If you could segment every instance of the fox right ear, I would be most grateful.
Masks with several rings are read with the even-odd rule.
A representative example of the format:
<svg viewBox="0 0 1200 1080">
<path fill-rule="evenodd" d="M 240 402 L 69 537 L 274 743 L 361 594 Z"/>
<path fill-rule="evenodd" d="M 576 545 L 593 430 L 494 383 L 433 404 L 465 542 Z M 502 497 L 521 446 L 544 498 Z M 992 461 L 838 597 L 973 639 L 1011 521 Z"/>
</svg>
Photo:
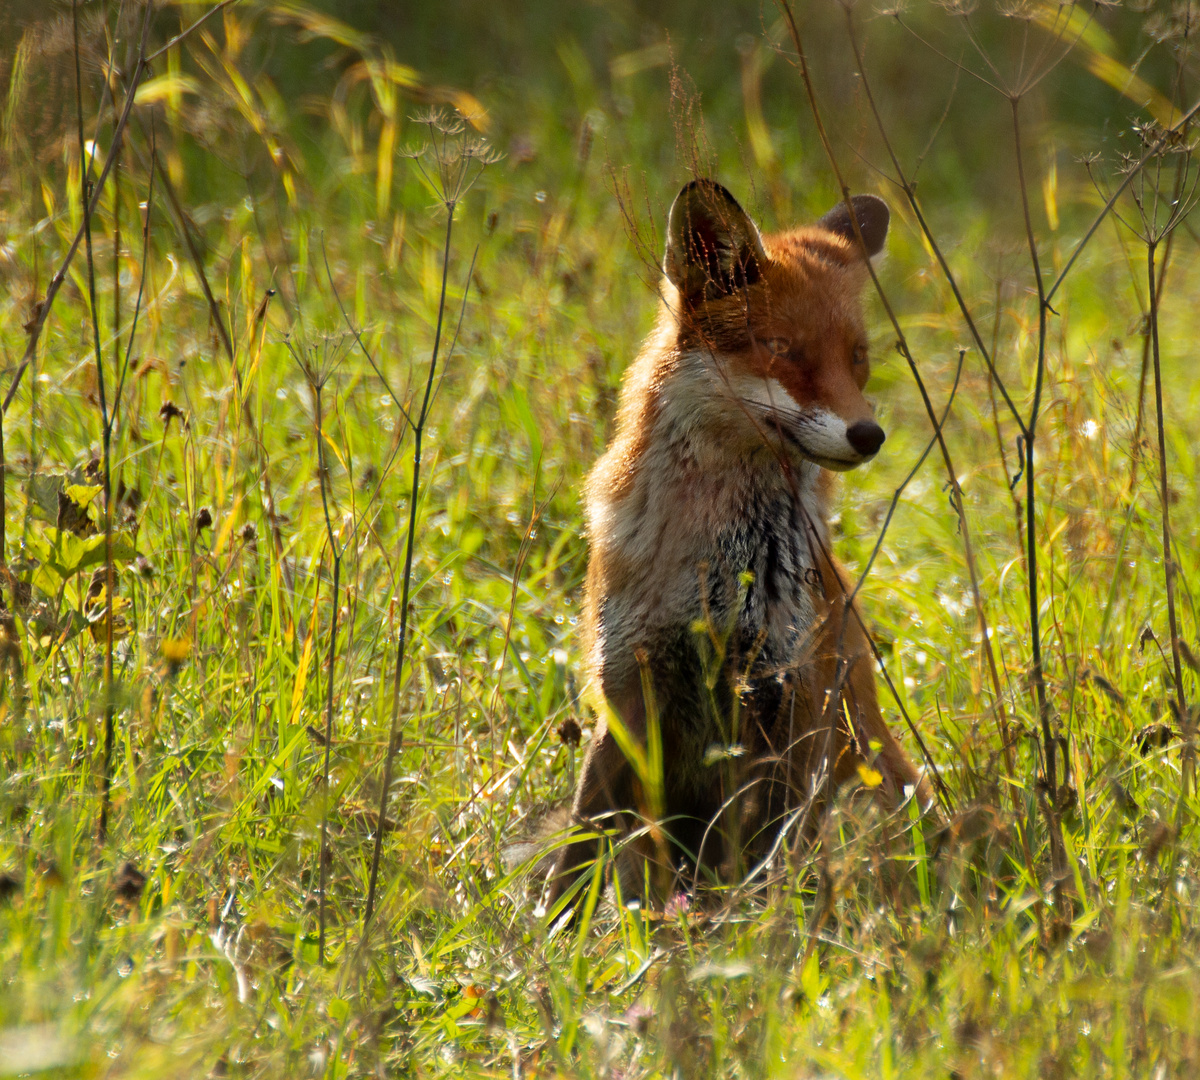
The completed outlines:
<svg viewBox="0 0 1200 1080">
<path fill-rule="evenodd" d="M 883 199 L 873 195 L 856 195 L 851 201 L 868 257 L 873 259 L 882 250 L 886 241 L 890 218 L 890 211 Z M 848 240 L 857 247 L 858 242 L 855 230 L 845 203 L 843 200 L 837 204 L 818 221 L 818 225 Z"/>
<path fill-rule="evenodd" d="M 668 220 L 664 272 L 689 304 L 726 296 L 758 280 L 766 258 L 758 228 L 723 185 L 701 178 L 685 185 L 672 204 Z"/>
</svg>

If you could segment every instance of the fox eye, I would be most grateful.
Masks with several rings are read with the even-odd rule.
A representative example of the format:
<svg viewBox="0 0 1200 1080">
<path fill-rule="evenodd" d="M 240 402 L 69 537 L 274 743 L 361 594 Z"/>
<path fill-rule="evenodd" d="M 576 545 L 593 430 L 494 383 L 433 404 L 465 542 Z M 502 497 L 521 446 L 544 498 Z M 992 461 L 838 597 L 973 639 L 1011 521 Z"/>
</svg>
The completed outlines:
<svg viewBox="0 0 1200 1080">
<path fill-rule="evenodd" d="M 791 344 L 789 340 L 784 338 L 769 338 L 761 341 L 762 346 L 775 358 L 785 358 L 789 353 L 791 348 Z"/>
<path fill-rule="evenodd" d="M 857 366 L 864 364 L 868 361 L 868 349 L 863 344 L 855 347 L 853 355 L 853 363 Z"/>
</svg>

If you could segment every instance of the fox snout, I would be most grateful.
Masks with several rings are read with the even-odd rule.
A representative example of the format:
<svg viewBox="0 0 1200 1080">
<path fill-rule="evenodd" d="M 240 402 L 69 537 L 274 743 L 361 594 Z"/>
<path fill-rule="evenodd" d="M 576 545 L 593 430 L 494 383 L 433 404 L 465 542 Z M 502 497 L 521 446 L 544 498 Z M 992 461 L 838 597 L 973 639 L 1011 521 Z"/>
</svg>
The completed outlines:
<svg viewBox="0 0 1200 1080">
<path fill-rule="evenodd" d="M 860 420 L 848 426 L 846 433 L 847 441 L 856 452 L 865 458 L 873 457 L 878 451 L 886 439 L 886 434 L 880 426 L 872 420 Z"/>
<path fill-rule="evenodd" d="M 775 429 L 782 437 L 784 442 L 814 464 L 835 471 L 852 470 L 875 456 L 886 439 L 884 429 L 870 417 L 847 420 L 830 409 L 817 407 L 809 410 L 773 408 L 767 412 L 768 431 Z"/>
</svg>

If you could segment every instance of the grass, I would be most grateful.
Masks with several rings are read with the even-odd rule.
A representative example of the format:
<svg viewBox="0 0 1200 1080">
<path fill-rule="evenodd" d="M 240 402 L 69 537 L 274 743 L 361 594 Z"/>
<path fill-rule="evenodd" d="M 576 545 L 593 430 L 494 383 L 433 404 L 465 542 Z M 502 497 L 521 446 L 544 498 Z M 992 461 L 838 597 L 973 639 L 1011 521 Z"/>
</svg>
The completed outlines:
<svg viewBox="0 0 1200 1080">
<path fill-rule="evenodd" d="M 229 5 L 157 59 L 131 112 L 122 152 L 91 219 L 92 266 L 76 255 L 3 420 L 5 609 L 0 615 L 0 1075 L 140 1077 L 305 1075 L 1103 1077 L 1188 1075 L 1200 1064 L 1194 728 L 1200 390 L 1192 375 L 1197 235 L 1186 217 L 1159 244 L 1158 324 L 1182 687 L 1175 682 L 1167 605 L 1144 241 L 1107 215 L 1047 308 L 1038 305 L 1013 159 L 1010 103 L 888 21 L 855 14 L 885 131 L 916 189 L 981 341 L 974 340 L 913 208 L 872 166 L 894 175 L 868 103 L 842 80 L 855 65 L 841 9 L 800 13 L 818 106 L 849 184 L 888 196 L 894 225 L 879 280 L 898 322 L 872 299 L 874 393 L 889 440 L 877 461 L 844 477 L 835 517 L 838 551 L 853 570 L 865 568 L 897 489 L 897 506 L 861 595 L 899 700 L 922 734 L 955 802 L 945 827 L 915 821 L 899 842 L 851 800 L 837 805 L 814 848 L 789 851 L 766 885 L 648 912 L 601 897 L 579 926 L 548 933 L 529 866 L 510 862 L 547 808 L 570 796 L 579 758 L 565 721 L 593 724 L 576 631 L 585 558 L 579 484 L 605 443 L 620 375 L 651 324 L 664 208 L 699 160 L 771 228 L 817 217 L 838 197 L 779 10 L 736 6 L 726 17 L 749 36 L 719 52 L 713 13 L 670 7 L 671 48 L 645 16 L 532 13 L 521 81 L 497 75 L 483 9 L 464 3 L 405 16 L 411 53 L 286 4 Z M 1047 40 L 1046 78 L 1022 96 L 1028 222 L 1049 283 L 1063 270 L 1105 201 L 1123 177 L 1118 151 L 1149 145 L 1112 132 L 1144 113 L 1101 80 L 1149 48 L 1136 72 L 1168 103 L 1195 80 L 1179 14 L 1067 11 L 1048 33 L 1033 23 L 915 8 L 912 31 L 988 77 L 984 53 L 1016 86 Z M 3 50 L 0 344 L 11 388 L 35 307 L 83 222 L 72 9 L 23 25 Z M 121 74 L 134 72 L 143 9 L 79 8 L 82 123 L 101 170 L 129 84 L 103 85 L 113 29 Z M 400 151 L 433 140 L 487 139 L 501 152 L 456 203 L 448 248 L 445 193 Z M 1015 422 L 979 354 L 982 342 L 1023 418 L 1043 377 L 1031 518 Z M 940 448 L 903 484 L 931 439 L 929 416 L 895 343 L 900 332 L 939 414 L 967 350 Z M 1027 584 L 1032 519 L 1046 711 L 1037 705 Z M 473 111 L 478 127 L 450 135 L 409 119 L 438 102 Z M 149 54 L 205 12 L 179 4 L 151 21 Z M 1188 154 L 1148 163 L 1164 193 L 1196 176 Z M 112 426 L 108 531 L 100 371 Z M 1001 692 L 993 684 L 970 580 L 977 579 Z M 418 476 L 413 425 L 431 387 Z M 1132 225 L 1139 208 L 1125 194 L 1115 208 Z M 364 919 L 381 834 L 372 918 Z M 1053 746 L 1056 791 L 1041 782 Z M 101 838 L 107 758 L 112 792 Z"/>
</svg>

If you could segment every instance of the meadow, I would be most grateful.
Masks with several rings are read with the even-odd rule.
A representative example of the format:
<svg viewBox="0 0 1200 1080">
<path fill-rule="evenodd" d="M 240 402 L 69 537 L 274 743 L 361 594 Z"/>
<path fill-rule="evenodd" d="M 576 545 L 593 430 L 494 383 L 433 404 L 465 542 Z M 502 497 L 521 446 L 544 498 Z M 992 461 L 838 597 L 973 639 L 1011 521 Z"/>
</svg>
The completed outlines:
<svg viewBox="0 0 1200 1080">
<path fill-rule="evenodd" d="M 387 4 L 269 0 L 11 3 L 0 22 L 0 1076 L 137 1077 L 1184 1077 L 1200 1071 L 1197 785 L 1200 384 L 1193 369 L 1198 305 L 1195 6 L 1187 3 L 761 3 Z M 867 303 L 883 452 L 839 481 L 835 549 L 855 576 L 878 651 L 883 711 L 938 790 L 938 812 L 888 822 L 847 789 L 812 837 L 797 836 L 752 883 L 715 885 L 651 911 L 591 882 L 578 920 L 556 927 L 542 907 L 537 836 L 571 791 L 598 706 L 583 674 L 577 628 L 587 555 L 580 484 L 609 437 L 621 376 L 654 321 L 666 209 L 683 182 L 719 178 L 767 230 L 816 219 L 849 191 L 886 197 L 893 227 Z"/>
</svg>

